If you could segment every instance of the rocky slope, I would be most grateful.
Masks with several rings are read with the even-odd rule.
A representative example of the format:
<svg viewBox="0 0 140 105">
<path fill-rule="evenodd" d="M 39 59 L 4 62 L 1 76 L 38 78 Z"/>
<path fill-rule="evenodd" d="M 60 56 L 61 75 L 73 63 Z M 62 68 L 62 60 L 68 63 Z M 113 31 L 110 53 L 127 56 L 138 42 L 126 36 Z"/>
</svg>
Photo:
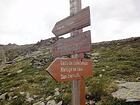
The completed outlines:
<svg viewBox="0 0 140 105">
<path fill-rule="evenodd" d="M 70 82 L 62 83 L 58 83 L 51 78 L 45 70 L 48 66 L 54 59 L 51 54 L 51 50 L 50 49 L 52 45 L 57 39 L 52 37 L 51 39 L 43 40 L 35 44 L 18 46 L 19 45 L 14 45 L 10 44 L 5 46 L 6 45 L 0 45 L 0 105 L 46 105 L 44 104 L 51 105 L 66 105 L 70 105 L 71 95 L 71 87 Z M 85 79 L 86 83 L 86 94 L 87 104 L 91 102 L 91 101 L 95 101 L 97 105 L 127 105 L 124 100 L 116 99 L 112 97 L 111 93 L 116 91 L 120 87 L 117 87 L 117 81 L 136 82 L 140 82 L 140 42 L 140 37 L 131 38 L 122 40 L 111 41 L 109 42 L 93 43 L 92 46 L 93 48 L 91 54 L 85 54 L 85 57 L 89 58 L 90 57 L 93 61 L 93 72 L 94 72 L 93 76 Z"/>
</svg>

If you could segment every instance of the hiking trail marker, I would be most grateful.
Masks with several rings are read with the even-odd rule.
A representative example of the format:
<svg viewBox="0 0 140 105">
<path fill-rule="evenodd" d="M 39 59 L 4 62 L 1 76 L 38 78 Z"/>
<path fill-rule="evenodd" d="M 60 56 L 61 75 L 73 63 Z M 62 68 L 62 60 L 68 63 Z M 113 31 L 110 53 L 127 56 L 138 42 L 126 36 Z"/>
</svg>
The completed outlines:
<svg viewBox="0 0 140 105">
<path fill-rule="evenodd" d="M 66 81 L 77 80 L 81 79 L 81 77 L 87 77 L 92 75 L 92 61 L 90 60 L 85 59 L 69 58 L 56 58 L 47 69 L 47 70 L 52 77 L 57 81 L 62 82 Z"/>
<path fill-rule="evenodd" d="M 90 25 L 90 12 L 89 7 L 87 7 L 83 9 L 77 13 L 73 16 L 70 16 L 56 23 L 52 31 L 55 35 L 56 37 L 57 35 L 57 37 L 62 35 L 65 34 L 66 34 L 75 30 L 77 30 L 85 27 Z"/>
<path fill-rule="evenodd" d="M 63 39 L 58 40 L 53 46 L 52 49 L 52 53 L 54 57 L 60 57 L 66 55 L 72 54 L 76 54 L 86 52 L 90 52 L 91 50 L 91 35 L 90 31 L 85 31 L 87 32 L 84 32 L 79 35 L 78 35 L 71 37 Z"/>
<path fill-rule="evenodd" d="M 92 51 L 91 50 L 91 35 L 90 31 L 83 32 L 82 28 L 83 28 L 90 25 L 90 11 L 89 7 L 87 7 L 81 10 L 81 0 L 70 0 L 70 16 L 69 16 L 62 20 L 56 23 L 52 31 L 52 33 L 54 33 L 58 40 L 56 42 L 52 47 L 52 53 L 54 57 L 61 57 L 67 55 L 71 55 L 72 58 L 56 58 L 50 65 L 47 69 L 48 73 L 57 81 L 59 82 L 72 81 L 72 105 L 85 105 L 86 101 L 85 96 L 85 86 L 84 77 L 87 77 L 92 75 L 92 61 L 88 59 L 84 59 L 84 53 Z M 59 39 L 59 36 L 61 36 L 68 33 L 71 33 L 71 37 L 62 39 L 63 38 Z"/>
</svg>

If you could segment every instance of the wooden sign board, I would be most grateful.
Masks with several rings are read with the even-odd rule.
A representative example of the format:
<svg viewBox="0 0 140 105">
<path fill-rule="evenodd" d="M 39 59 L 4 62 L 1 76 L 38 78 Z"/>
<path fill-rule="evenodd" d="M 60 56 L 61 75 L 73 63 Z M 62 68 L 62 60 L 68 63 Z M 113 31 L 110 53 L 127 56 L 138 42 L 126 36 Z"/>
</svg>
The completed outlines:
<svg viewBox="0 0 140 105">
<path fill-rule="evenodd" d="M 53 46 L 52 49 L 52 53 L 54 57 L 60 57 L 65 55 L 74 54 L 82 53 L 91 51 L 91 37 L 90 33 L 91 35 L 90 31 L 87 31 L 83 33 L 80 33 L 80 35 L 78 35 L 64 39 L 61 39 L 56 42 Z"/>
<path fill-rule="evenodd" d="M 81 77 L 87 77 L 92 75 L 92 61 L 90 60 L 85 59 L 69 58 L 59 58 L 55 59 L 47 69 L 47 70 L 52 77 L 57 81 L 61 82 L 75 80 L 81 79 Z"/>
<path fill-rule="evenodd" d="M 83 28 L 90 25 L 90 12 L 89 7 L 85 7 L 87 8 L 83 9 L 74 15 L 75 16 L 70 16 L 56 23 L 52 31 L 52 34 L 53 32 L 56 36 L 60 36 L 62 35 L 70 32 L 76 30 Z"/>
</svg>

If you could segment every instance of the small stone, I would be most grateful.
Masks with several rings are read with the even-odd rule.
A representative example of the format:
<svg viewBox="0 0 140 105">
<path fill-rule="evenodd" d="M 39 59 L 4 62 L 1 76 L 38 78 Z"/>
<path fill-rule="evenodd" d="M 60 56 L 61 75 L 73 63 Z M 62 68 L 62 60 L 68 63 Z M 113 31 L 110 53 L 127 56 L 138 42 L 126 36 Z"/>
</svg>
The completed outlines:
<svg viewBox="0 0 140 105">
<path fill-rule="evenodd" d="M 35 98 L 39 97 L 37 95 L 33 95 L 34 99 Z"/>
<path fill-rule="evenodd" d="M 56 105 L 56 104 L 55 100 L 51 100 L 47 102 L 47 105 Z"/>
<path fill-rule="evenodd" d="M 109 66 L 106 66 L 106 68 L 109 68 Z"/>
<path fill-rule="evenodd" d="M 7 76 L 10 76 L 12 74 L 10 73 L 9 72 Z"/>
<path fill-rule="evenodd" d="M 59 91 L 59 88 L 56 88 L 55 91 Z"/>
<path fill-rule="evenodd" d="M 9 89 L 11 90 L 9 91 L 13 91 L 17 88 L 13 87 Z"/>
<path fill-rule="evenodd" d="M 86 105 L 89 105 L 89 102 L 86 102 Z"/>
<path fill-rule="evenodd" d="M 35 105 L 45 105 L 45 103 L 40 101 L 39 102 L 32 104 Z M 52 105 L 53 105 L 53 104 L 52 103 Z"/>
<path fill-rule="evenodd" d="M 107 70 L 103 69 L 102 69 L 103 72 Z"/>
<path fill-rule="evenodd" d="M 30 102 L 34 100 L 31 96 L 30 98 L 26 99 L 26 101 Z"/>
<path fill-rule="evenodd" d="M 63 103 L 63 101 L 59 101 L 61 102 L 57 103 L 57 105 L 62 105 Z"/>
<path fill-rule="evenodd" d="M 121 82 L 118 80 L 113 81 L 118 84 Z"/>
<path fill-rule="evenodd" d="M 92 56 L 99 56 L 99 53 L 92 53 Z"/>
<path fill-rule="evenodd" d="M 13 99 L 12 98 L 10 95 L 9 100 L 9 101 Z"/>
<path fill-rule="evenodd" d="M 21 87 L 16 87 L 16 89 L 19 89 Z"/>
<path fill-rule="evenodd" d="M 53 96 L 48 96 L 46 99 L 46 101 L 50 100 L 52 97 Z"/>
<path fill-rule="evenodd" d="M 21 95 L 25 94 L 25 92 L 20 92 Z"/>
<path fill-rule="evenodd" d="M 19 98 L 18 97 L 18 96 L 14 96 L 13 99 Z"/>
<path fill-rule="evenodd" d="M 104 75 L 100 74 L 99 73 L 99 77 L 102 77 Z"/>
<path fill-rule="evenodd" d="M 57 96 L 61 94 L 59 93 L 61 92 L 57 91 L 55 92 L 55 96 Z"/>
<path fill-rule="evenodd" d="M 18 70 L 17 73 L 21 73 L 22 71 L 23 70 Z"/>
<path fill-rule="evenodd" d="M 27 80 L 25 79 L 23 79 L 23 82 L 27 82 Z"/>
<path fill-rule="evenodd" d="M 26 96 L 27 99 L 30 98 L 30 92 L 29 94 L 27 91 Z"/>
<path fill-rule="evenodd" d="M 95 105 L 95 102 L 92 100 L 90 100 L 89 105 Z"/>
<path fill-rule="evenodd" d="M 140 77 L 137 77 L 136 80 L 140 80 Z"/>
<path fill-rule="evenodd" d="M 7 92 L 5 93 L 1 95 L 0 94 L 0 99 L 5 100 L 6 98 Z"/>
<path fill-rule="evenodd" d="M 44 99 L 44 97 L 40 98 L 40 101 L 43 101 Z"/>
<path fill-rule="evenodd" d="M 97 60 L 92 61 L 95 63 L 99 61 Z"/>
</svg>

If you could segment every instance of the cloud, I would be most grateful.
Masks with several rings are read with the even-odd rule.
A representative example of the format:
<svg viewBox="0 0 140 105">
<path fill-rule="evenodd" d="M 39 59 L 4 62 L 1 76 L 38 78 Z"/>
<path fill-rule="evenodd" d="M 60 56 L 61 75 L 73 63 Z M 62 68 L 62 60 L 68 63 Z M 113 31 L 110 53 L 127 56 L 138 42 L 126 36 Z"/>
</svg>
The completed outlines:
<svg viewBox="0 0 140 105">
<path fill-rule="evenodd" d="M 4 43 L 16 42 L 14 43 L 18 42 L 18 44 L 31 43 L 35 41 L 38 41 L 44 38 L 52 37 L 53 36 L 51 32 L 51 30 L 56 21 L 63 18 L 63 17 L 68 15 L 66 11 L 65 10 L 68 3 L 66 3 L 66 0 L 61 0 L 60 5 L 57 4 L 59 4 L 58 1 L 54 0 L 13 0 L 15 2 L 7 2 L 3 0 L 0 0 L 0 5 L 4 6 L 1 8 L 0 13 L 4 13 L 2 15 L 2 17 L 0 17 L 0 40 L 1 38 L 0 43 Z M 9 36 L 9 40 L 5 40 L 8 38 Z M 22 37 L 26 37 L 27 38 L 22 38 Z M 31 37 L 33 38 L 29 38 L 29 36 Z M 62 1 L 62 5 L 61 3 Z"/>
<path fill-rule="evenodd" d="M 16 43 L 20 44 L 31 43 L 39 41 L 39 40 L 49 38 L 54 36 L 51 31 L 56 22 L 70 15 L 69 8 L 69 0 L 9 0 L 0 0 L 0 15 L 1 13 L 0 20 L 0 43 L 5 43 L 3 44 L 12 43 Z M 123 38 L 135 36 L 139 36 L 140 30 L 138 29 L 140 26 L 140 8 L 139 3 L 140 5 L 140 0 L 86 0 L 82 0 L 83 5 L 82 6 L 83 8 L 87 6 L 90 6 L 91 12 L 91 26 L 86 29 L 90 29 L 92 32 L 92 41 L 95 42 L 106 40 L 110 40 Z"/>
<path fill-rule="evenodd" d="M 134 36 L 138 36 L 138 33 L 140 33 L 140 30 L 138 30 L 138 27 L 140 27 L 140 24 L 137 24 L 140 22 L 139 15 L 139 11 L 140 9 L 138 9 L 135 0 L 105 0 L 104 2 L 101 0 L 94 0 L 94 4 L 95 3 L 92 9 L 92 10 L 96 12 L 94 12 L 94 16 L 92 16 L 93 22 L 93 27 L 95 28 L 93 31 L 93 35 L 95 35 L 96 39 L 94 39 L 94 41 L 111 40 L 117 39 L 130 37 Z M 137 2 L 139 1 L 137 0 L 136 0 Z M 133 36 L 132 34 L 133 32 Z"/>
</svg>

